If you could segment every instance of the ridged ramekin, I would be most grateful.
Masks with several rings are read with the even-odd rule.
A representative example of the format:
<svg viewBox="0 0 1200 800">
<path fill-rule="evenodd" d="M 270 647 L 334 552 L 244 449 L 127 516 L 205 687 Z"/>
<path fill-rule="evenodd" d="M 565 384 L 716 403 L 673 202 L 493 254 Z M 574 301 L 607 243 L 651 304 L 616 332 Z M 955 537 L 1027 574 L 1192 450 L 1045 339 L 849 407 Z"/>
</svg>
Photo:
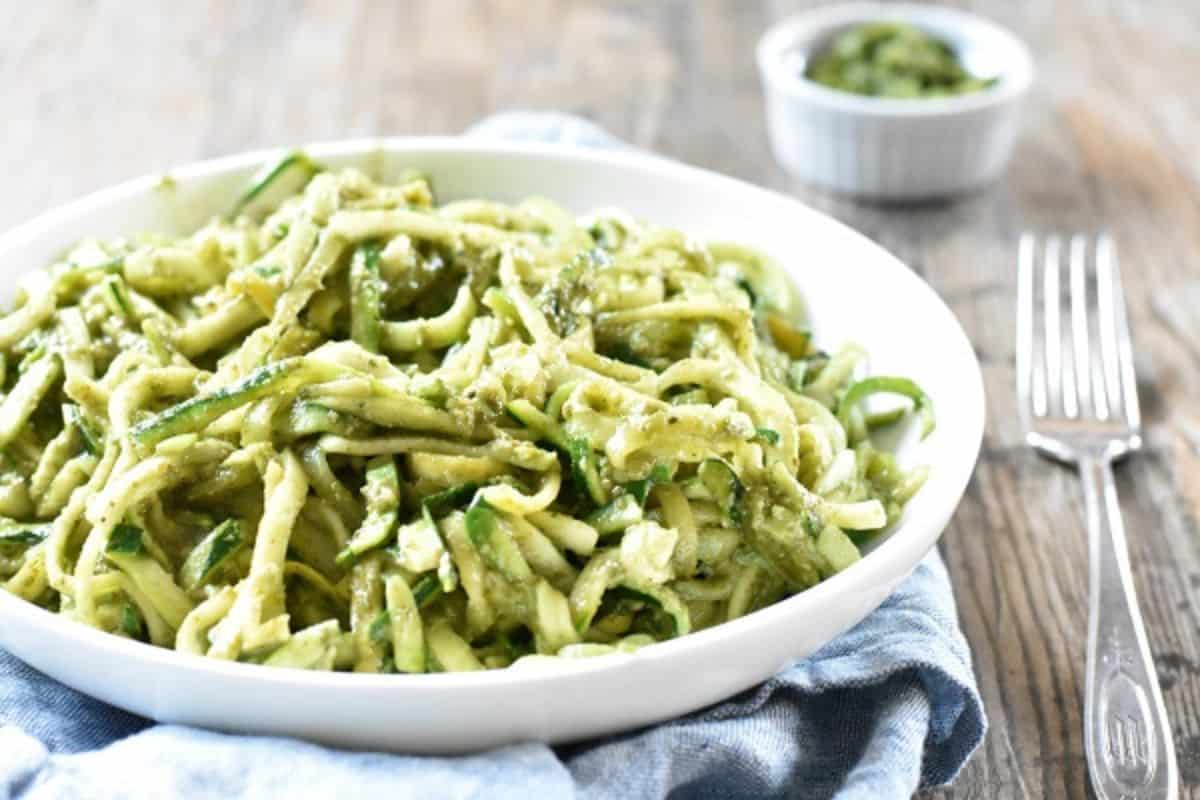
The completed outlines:
<svg viewBox="0 0 1200 800">
<path fill-rule="evenodd" d="M 931 199 L 964 192 L 983 186 L 1000 175 L 1008 163 L 1019 131 L 1021 104 L 1034 78 L 1033 60 L 1027 47 L 1009 31 L 981 17 L 952 9 L 914 4 L 857 3 L 816 8 L 789 18 L 770 28 L 759 42 L 757 56 L 764 89 L 768 131 L 774 155 L 783 166 L 801 180 L 839 192 L 883 200 Z M 830 89 L 803 77 L 807 61 L 839 33 L 858 24 L 882 20 L 901 20 L 948 42 L 972 74 L 998 77 L 996 84 L 986 90 L 954 97 L 910 99 L 874 98 Z"/>
</svg>

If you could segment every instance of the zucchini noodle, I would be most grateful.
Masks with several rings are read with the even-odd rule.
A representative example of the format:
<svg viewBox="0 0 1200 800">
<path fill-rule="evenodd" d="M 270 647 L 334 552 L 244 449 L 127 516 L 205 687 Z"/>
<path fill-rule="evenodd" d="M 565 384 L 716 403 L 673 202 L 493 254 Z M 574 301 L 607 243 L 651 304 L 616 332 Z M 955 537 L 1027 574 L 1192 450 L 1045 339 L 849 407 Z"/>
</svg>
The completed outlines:
<svg viewBox="0 0 1200 800">
<path fill-rule="evenodd" d="M 928 470 L 907 470 L 872 444 L 871 431 L 912 415 L 926 434 L 933 426 L 932 402 L 910 379 L 862 375 L 865 354 L 853 345 L 829 355 L 814 347 L 800 299 L 777 264 L 743 245 L 704 242 L 606 210 L 578 219 L 541 198 L 510 205 L 475 199 L 438 206 L 429 180 L 416 172 L 385 186 L 356 170 L 328 171 L 298 152 L 264 170 L 223 217 L 182 238 L 156 234 L 86 240 L 21 285 L 15 309 L 0 319 L 0 585 L 25 600 L 112 634 L 208 657 L 303 669 L 409 673 L 482 669 L 631 650 L 751 613 L 847 568 L 860 557 L 859 544 L 896 521 Z M 907 405 L 871 413 L 868 397 L 895 394 Z"/>
</svg>

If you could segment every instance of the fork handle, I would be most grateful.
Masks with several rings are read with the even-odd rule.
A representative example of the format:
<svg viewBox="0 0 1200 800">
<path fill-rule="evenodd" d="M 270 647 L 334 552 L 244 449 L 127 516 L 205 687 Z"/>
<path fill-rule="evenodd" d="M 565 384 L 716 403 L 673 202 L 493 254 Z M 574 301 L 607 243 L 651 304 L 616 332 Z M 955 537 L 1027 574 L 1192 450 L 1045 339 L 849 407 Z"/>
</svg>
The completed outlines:
<svg viewBox="0 0 1200 800">
<path fill-rule="evenodd" d="M 1093 787 L 1099 800 L 1173 800 L 1178 797 L 1177 767 L 1171 733 L 1135 593 L 1125 534 L 1109 456 L 1083 459 L 1080 464 L 1089 536 L 1090 564 L 1090 589 L 1084 720 L 1086 754 Z"/>
</svg>

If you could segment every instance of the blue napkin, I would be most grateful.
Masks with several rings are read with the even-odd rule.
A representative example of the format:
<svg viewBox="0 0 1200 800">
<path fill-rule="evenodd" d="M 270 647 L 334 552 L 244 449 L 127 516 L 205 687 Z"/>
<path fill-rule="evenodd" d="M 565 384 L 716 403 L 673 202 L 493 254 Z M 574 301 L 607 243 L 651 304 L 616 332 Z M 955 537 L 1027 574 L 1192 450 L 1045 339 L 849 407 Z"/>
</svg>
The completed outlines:
<svg viewBox="0 0 1200 800">
<path fill-rule="evenodd" d="M 570 747 L 523 744 L 468 757 L 439 758 L 346 752 L 283 738 L 226 735 L 177 725 L 159 725 L 100 703 L 54 682 L 0 650 L 0 800 L 47 798 L 311 798 L 322 800 L 344 796 L 404 798 L 663 798 L 834 798 L 848 800 L 909 797 L 918 787 L 949 783 L 984 737 L 986 722 L 945 566 L 934 551 L 876 612 L 813 656 L 783 671 L 760 687 L 698 713 L 648 729 Z M 479 137 L 567 142 L 604 147 L 627 146 L 585 120 L 560 114 L 513 112 L 487 119 L 467 133 Z"/>
</svg>

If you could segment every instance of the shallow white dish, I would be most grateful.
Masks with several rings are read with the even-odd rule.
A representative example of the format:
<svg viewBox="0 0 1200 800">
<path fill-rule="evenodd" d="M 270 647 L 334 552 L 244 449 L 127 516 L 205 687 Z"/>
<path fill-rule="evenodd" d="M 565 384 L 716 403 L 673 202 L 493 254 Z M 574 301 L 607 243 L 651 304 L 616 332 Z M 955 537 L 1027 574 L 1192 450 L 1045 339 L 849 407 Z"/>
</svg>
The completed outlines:
<svg viewBox="0 0 1200 800">
<path fill-rule="evenodd" d="M 935 469 L 895 530 L 880 539 L 860 563 L 807 591 L 740 620 L 629 654 L 579 660 L 549 672 L 530 669 L 416 676 L 315 673 L 216 661 L 135 643 L 70 622 L 0 591 L 0 645 L 43 672 L 85 693 L 151 718 L 234 731 L 292 735 L 348 747 L 425 752 L 460 752 L 524 740 L 570 741 L 652 723 L 703 707 L 760 682 L 788 663 L 814 651 L 876 608 L 936 542 L 960 499 L 975 463 L 983 432 L 984 398 L 978 362 L 956 319 L 931 289 L 898 260 L 860 234 L 784 196 L 715 174 L 642 156 L 537 145 L 494 145 L 446 138 L 365 140 L 310 146 L 307 152 L 329 166 L 357 165 L 382 178 L 414 166 L 430 172 L 440 200 L 479 196 L 511 201 L 540 193 L 579 213 L 606 205 L 711 238 L 730 238 L 757 245 L 787 265 L 809 303 L 818 342 L 830 347 L 848 339 L 862 343 L 872 355 L 872 372 L 908 375 L 923 384 L 938 409 L 938 430 L 917 449 L 915 456 Z M 153 230 L 183 232 L 224 211 L 253 172 L 278 154 L 259 152 L 190 165 L 171 173 L 171 183 L 153 175 L 93 194 L 0 236 L 0 260 L 13 273 L 40 268 L 81 236 Z"/>
</svg>

